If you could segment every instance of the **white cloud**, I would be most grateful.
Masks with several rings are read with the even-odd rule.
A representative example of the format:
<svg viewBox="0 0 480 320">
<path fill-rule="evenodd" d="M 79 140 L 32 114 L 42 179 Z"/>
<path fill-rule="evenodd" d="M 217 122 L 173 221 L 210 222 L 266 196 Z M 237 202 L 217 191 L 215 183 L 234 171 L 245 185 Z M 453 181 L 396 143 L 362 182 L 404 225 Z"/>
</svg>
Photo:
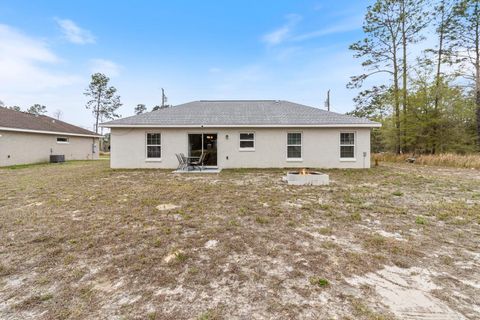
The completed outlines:
<svg viewBox="0 0 480 320">
<path fill-rule="evenodd" d="M 66 39 L 71 42 L 77 44 L 82 44 L 95 43 L 95 38 L 91 32 L 87 30 L 81 28 L 75 23 L 71 20 L 67 19 L 59 19 L 57 18 L 55 19 Z"/>
<path fill-rule="evenodd" d="M 18 59 L 23 59 L 41 62 L 54 63 L 59 61 L 58 57 L 48 49 L 46 43 L 40 40 L 28 37 L 17 30 L 7 25 L 0 24 L 0 47 L 0 51 L 2 59 L 3 60 L 14 57 Z"/>
<path fill-rule="evenodd" d="M 91 59 L 89 63 L 91 72 L 94 73 L 98 72 L 103 73 L 107 76 L 110 77 L 114 77 L 119 75 L 122 68 L 121 66 L 112 61 L 104 59 Z"/>
<path fill-rule="evenodd" d="M 283 42 L 288 39 L 295 25 L 302 19 L 300 15 L 294 14 L 290 14 L 286 16 L 287 21 L 285 25 L 263 36 L 262 39 L 264 42 L 270 45 L 277 45 Z"/>
<path fill-rule="evenodd" d="M 83 78 L 76 74 L 70 73 L 65 70 L 68 65 L 65 61 L 55 54 L 45 41 L 26 34 L 8 25 L 0 24 L 0 98 L 7 106 L 18 105 L 24 109 L 36 103 L 46 105 L 49 112 L 60 108 L 66 116 L 64 120 L 74 124 L 84 125 L 91 122 L 89 112 L 84 112 L 82 91 L 89 78 Z"/>
<path fill-rule="evenodd" d="M 361 27 L 361 22 L 357 24 L 357 20 L 335 25 L 322 29 L 298 35 L 292 38 L 293 41 L 302 41 L 324 36 L 335 34 L 348 32 L 352 31 L 357 30 Z"/>
<path fill-rule="evenodd" d="M 274 46 L 286 42 L 298 42 L 329 35 L 348 32 L 360 29 L 362 25 L 363 17 L 359 15 L 344 20 L 325 28 L 300 34 L 294 34 L 294 27 L 301 21 L 301 16 L 295 14 L 287 15 L 287 23 L 281 27 L 263 36 L 262 40 L 269 45 Z"/>
<path fill-rule="evenodd" d="M 7 25 L 0 24 L 0 59 L 0 68 L 1 72 L 0 81 L 0 93 L 6 96 L 6 92 L 12 93 L 14 92 L 39 91 L 48 88 L 55 88 L 68 85 L 78 80 L 77 76 L 61 73 L 51 68 L 58 66 L 62 61 L 48 46 L 44 41 L 30 37 Z"/>
</svg>

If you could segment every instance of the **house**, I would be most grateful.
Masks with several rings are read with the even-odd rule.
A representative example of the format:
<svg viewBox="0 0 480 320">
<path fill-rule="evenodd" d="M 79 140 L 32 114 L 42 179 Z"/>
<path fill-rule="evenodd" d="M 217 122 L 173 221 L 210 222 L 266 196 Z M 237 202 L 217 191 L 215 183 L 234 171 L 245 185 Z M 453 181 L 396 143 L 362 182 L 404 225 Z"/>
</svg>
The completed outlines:
<svg viewBox="0 0 480 320">
<path fill-rule="evenodd" d="M 66 160 L 75 160 L 98 159 L 98 145 L 100 136 L 90 131 L 44 115 L 36 115 L 0 107 L 0 167 L 4 166 L 43 162 L 48 162 L 51 155 L 64 155 Z"/>
<path fill-rule="evenodd" d="M 213 101 L 196 101 L 156 111 L 107 122 L 102 125 L 111 129 L 111 168 L 176 168 L 178 164 L 176 154 L 183 153 L 189 156 L 198 156 L 205 152 L 204 165 L 221 168 L 278 168 L 285 167 L 338 168 L 370 168 L 370 130 L 381 125 L 366 119 L 344 115 L 286 101 L 268 100 L 215 100 Z"/>
</svg>

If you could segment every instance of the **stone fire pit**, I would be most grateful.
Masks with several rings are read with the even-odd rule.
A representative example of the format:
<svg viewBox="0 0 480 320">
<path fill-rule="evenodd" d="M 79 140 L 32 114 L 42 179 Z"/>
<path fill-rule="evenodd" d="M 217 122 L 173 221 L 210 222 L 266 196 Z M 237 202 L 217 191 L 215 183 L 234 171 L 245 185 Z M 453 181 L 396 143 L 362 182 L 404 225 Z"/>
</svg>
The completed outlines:
<svg viewBox="0 0 480 320">
<path fill-rule="evenodd" d="M 329 175 L 318 172 L 312 171 L 308 171 L 305 169 L 299 170 L 301 171 L 288 172 L 284 180 L 286 180 L 289 185 L 329 185 Z"/>
</svg>

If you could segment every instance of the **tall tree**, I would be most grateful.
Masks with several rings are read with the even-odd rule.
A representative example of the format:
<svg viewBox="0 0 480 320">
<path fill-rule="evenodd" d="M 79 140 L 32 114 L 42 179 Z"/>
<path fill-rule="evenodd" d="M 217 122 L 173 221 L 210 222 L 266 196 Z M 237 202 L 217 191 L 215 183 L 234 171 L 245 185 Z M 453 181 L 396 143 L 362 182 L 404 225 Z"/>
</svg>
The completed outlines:
<svg viewBox="0 0 480 320">
<path fill-rule="evenodd" d="M 96 73 L 91 76 L 91 81 L 88 87 L 84 93 L 84 95 L 90 98 L 86 105 L 86 109 L 91 109 L 95 119 L 95 132 L 98 133 L 99 121 L 110 120 L 121 116 L 116 113 L 118 108 L 123 104 L 120 101 L 120 96 L 116 94 L 117 90 L 114 86 L 109 86 L 110 79 L 102 73 Z"/>
<path fill-rule="evenodd" d="M 426 27 L 429 21 L 425 6 L 425 0 L 399 0 L 400 12 L 402 52 L 402 100 L 402 118 L 403 122 L 402 127 L 402 149 L 405 150 L 408 148 L 407 134 L 408 126 L 407 120 L 408 98 L 408 74 L 409 70 L 408 65 L 408 49 L 409 45 L 417 42 L 423 38 L 420 32 Z"/>
<path fill-rule="evenodd" d="M 57 119 L 58 120 L 60 120 L 62 118 L 63 114 L 63 112 L 59 109 L 58 109 L 53 113 L 53 117 Z"/>
<path fill-rule="evenodd" d="M 475 92 L 476 118 L 477 143 L 480 148 L 480 0 L 460 0 L 455 7 L 455 14 L 452 20 L 451 27 L 449 31 L 449 39 L 455 47 L 455 54 L 459 62 L 461 62 L 465 68 L 461 68 L 461 70 L 471 70 L 467 74 L 463 73 L 466 78 L 472 80 Z"/>
<path fill-rule="evenodd" d="M 145 104 L 137 104 L 137 105 L 134 110 L 134 113 L 137 115 L 144 113 L 147 109 Z"/>
<path fill-rule="evenodd" d="M 27 112 L 33 114 L 38 115 L 42 115 L 46 113 L 47 111 L 46 106 L 38 104 L 33 104 L 29 109 L 28 107 Z"/>
<path fill-rule="evenodd" d="M 355 43 L 350 46 L 351 50 L 355 51 L 354 57 L 364 59 L 362 66 L 366 69 L 366 73 L 351 78 L 351 82 L 346 86 L 352 88 L 360 88 L 363 84 L 364 80 L 374 75 L 383 74 L 389 75 L 390 79 L 393 83 L 391 87 L 394 102 L 393 106 L 395 118 L 396 153 L 401 153 L 401 123 L 400 114 L 399 59 L 399 52 L 402 42 L 402 19 L 400 2 L 397 0 L 377 0 L 373 5 L 368 7 L 363 26 L 363 30 L 366 36 L 364 39 Z M 379 94 L 381 90 L 385 91 L 391 86 L 381 86 L 374 90 L 374 94 Z"/>
<path fill-rule="evenodd" d="M 435 72 L 434 109 L 432 122 L 434 138 L 431 151 L 434 155 L 437 150 L 437 146 L 439 142 L 437 132 L 438 132 L 439 112 L 441 101 L 441 96 L 443 80 L 443 64 L 450 62 L 452 54 L 452 47 L 451 42 L 448 41 L 451 33 L 450 30 L 452 24 L 452 20 L 455 16 L 455 6 L 458 0 L 440 0 L 435 6 L 433 12 L 433 22 L 437 36 L 437 43 L 435 48 L 427 50 L 434 53 Z"/>
</svg>

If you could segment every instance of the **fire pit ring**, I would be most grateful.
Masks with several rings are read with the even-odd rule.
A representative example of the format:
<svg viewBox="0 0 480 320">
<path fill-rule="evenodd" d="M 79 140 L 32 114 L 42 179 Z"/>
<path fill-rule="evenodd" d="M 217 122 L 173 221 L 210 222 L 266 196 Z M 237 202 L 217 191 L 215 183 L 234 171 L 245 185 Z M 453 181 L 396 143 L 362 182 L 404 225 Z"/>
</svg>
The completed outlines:
<svg viewBox="0 0 480 320">
<path fill-rule="evenodd" d="M 296 171 L 288 172 L 284 180 L 286 180 L 289 185 L 329 185 L 329 175 L 314 171 L 309 171 L 305 169 L 299 170 L 301 171 Z"/>
</svg>

